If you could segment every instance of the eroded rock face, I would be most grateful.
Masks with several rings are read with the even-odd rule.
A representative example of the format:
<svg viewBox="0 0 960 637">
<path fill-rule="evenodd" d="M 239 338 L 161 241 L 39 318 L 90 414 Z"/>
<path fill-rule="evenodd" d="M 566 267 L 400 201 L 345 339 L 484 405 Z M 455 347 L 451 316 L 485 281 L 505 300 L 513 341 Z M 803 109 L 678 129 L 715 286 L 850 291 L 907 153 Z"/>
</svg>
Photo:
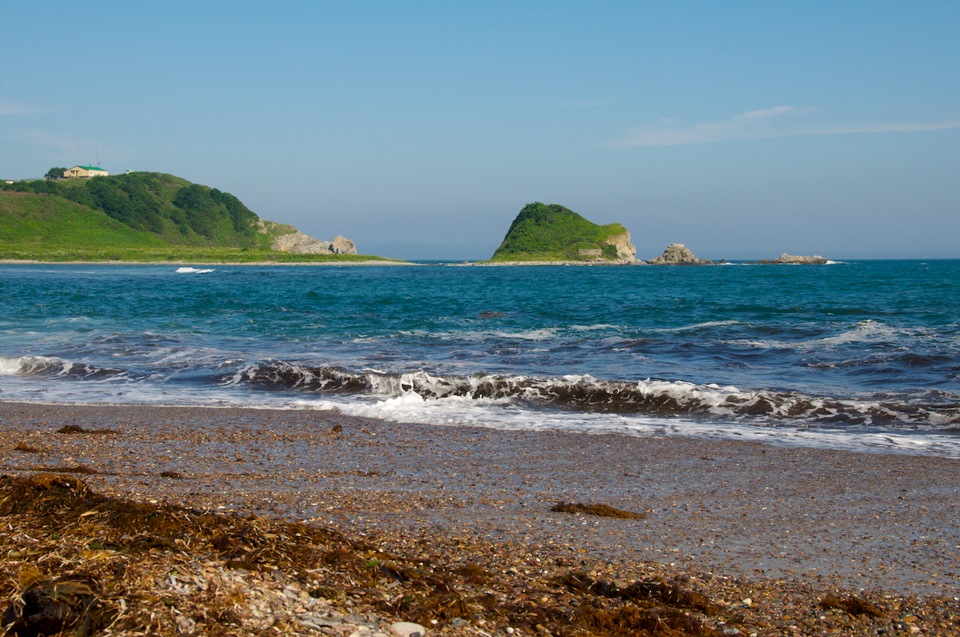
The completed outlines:
<svg viewBox="0 0 960 637">
<path fill-rule="evenodd" d="M 272 248 L 275 250 L 300 254 L 321 254 L 325 253 L 342 254 L 358 254 L 354 242 L 342 236 L 337 236 L 333 242 L 322 241 L 298 231 L 291 233 L 277 236 L 272 243 Z"/>
<path fill-rule="evenodd" d="M 631 243 L 629 231 L 625 233 L 608 237 L 603 243 L 614 246 L 617 251 L 617 258 L 623 261 L 630 262 L 636 260 L 636 247 Z"/>
<path fill-rule="evenodd" d="M 660 265 L 700 265 L 713 263 L 711 261 L 697 258 L 684 244 L 674 243 L 669 245 L 662 255 L 650 261 L 649 264 Z"/>
<path fill-rule="evenodd" d="M 332 242 L 330 247 L 331 251 L 337 254 L 357 254 L 357 249 L 353 241 L 339 234 Z"/>
</svg>

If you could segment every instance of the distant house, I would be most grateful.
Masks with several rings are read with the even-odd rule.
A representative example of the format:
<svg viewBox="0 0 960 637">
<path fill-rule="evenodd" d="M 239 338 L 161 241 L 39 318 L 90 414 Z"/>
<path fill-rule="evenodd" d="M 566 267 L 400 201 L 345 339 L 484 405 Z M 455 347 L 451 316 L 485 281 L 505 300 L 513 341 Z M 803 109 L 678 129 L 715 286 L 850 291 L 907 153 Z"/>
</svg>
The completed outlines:
<svg viewBox="0 0 960 637">
<path fill-rule="evenodd" d="M 109 172 L 97 166 L 75 166 L 64 171 L 64 178 L 71 179 L 82 179 L 100 176 L 109 176 Z"/>
</svg>

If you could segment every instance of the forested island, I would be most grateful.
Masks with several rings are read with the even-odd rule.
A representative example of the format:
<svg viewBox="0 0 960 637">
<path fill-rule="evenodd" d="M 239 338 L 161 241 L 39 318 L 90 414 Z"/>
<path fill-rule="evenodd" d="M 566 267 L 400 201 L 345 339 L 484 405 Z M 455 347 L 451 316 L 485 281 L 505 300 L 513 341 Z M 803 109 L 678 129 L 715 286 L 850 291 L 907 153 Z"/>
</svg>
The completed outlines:
<svg viewBox="0 0 960 637">
<path fill-rule="evenodd" d="M 525 205 L 512 223 L 503 241 L 492 257 L 490 262 L 567 262 L 590 263 L 636 263 L 636 249 L 630 242 L 629 232 L 620 224 L 597 225 L 577 213 L 558 204 L 546 204 L 536 202 Z"/>
<path fill-rule="evenodd" d="M 134 172 L 115 176 L 99 176 L 86 179 L 47 179 L 0 184 L 0 260 L 78 261 L 304 262 L 381 260 L 377 257 L 358 255 L 352 241 L 339 236 L 332 242 L 319 241 L 301 233 L 292 226 L 263 220 L 233 195 L 168 174 L 151 172 Z"/>
</svg>

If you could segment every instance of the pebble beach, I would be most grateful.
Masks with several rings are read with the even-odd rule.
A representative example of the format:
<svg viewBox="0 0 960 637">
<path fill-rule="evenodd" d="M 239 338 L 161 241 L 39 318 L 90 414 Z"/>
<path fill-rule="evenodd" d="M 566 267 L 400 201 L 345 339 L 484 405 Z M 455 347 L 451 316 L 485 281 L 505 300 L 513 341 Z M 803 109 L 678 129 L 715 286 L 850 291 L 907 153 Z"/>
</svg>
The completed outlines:
<svg viewBox="0 0 960 637">
<path fill-rule="evenodd" d="M 553 594 L 574 596 L 563 603 L 581 609 L 590 595 L 639 582 L 663 582 L 706 598 L 710 607 L 683 610 L 704 631 L 663 634 L 960 634 L 957 593 L 960 582 L 960 528 L 957 523 L 960 461 L 932 457 L 874 454 L 692 439 L 389 423 L 317 411 L 128 406 L 82 406 L 0 403 L 2 473 L 12 480 L 41 475 L 71 476 L 99 497 L 271 524 L 295 524 L 337 533 L 340 541 L 453 573 L 467 563 L 484 570 L 483 585 L 457 580 L 502 596 L 503 604 L 455 616 L 422 608 L 405 613 L 374 603 L 405 580 L 380 576 L 355 596 L 309 595 L 309 576 L 286 574 L 261 585 L 287 591 L 295 603 L 282 613 L 259 611 L 238 624 L 236 635 L 290 615 L 282 633 L 391 634 L 390 626 L 407 620 L 434 634 L 618 634 L 616 628 L 551 620 L 551 612 L 534 621 L 503 610 L 532 597 L 517 590 L 537 590 L 533 603 L 547 609 L 562 603 Z M 601 504 L 634 514 L 629 519 L 550 511 L 560 503 Z M 192 561 L 212 569 L 229 579 L 228 561 L 207 554 Z M 170 630 L 215 634 L 197 618 L 183 624 Z M 832 599 L 870 603 L 875 613 L 859 612 Z M 559 584 L 573 573 L 588 585 L 582 590 Z M 7 529 L 3 549 L 10 556 L 13 524 L 0 517 Z M 23 592 L 10 580 L 3 591 L 10 600 Z M 8 558 L 6 569 L 11 578 L 25 566 Z M 325 620 L 295 622 L 298 610 Z"/>
</svg>

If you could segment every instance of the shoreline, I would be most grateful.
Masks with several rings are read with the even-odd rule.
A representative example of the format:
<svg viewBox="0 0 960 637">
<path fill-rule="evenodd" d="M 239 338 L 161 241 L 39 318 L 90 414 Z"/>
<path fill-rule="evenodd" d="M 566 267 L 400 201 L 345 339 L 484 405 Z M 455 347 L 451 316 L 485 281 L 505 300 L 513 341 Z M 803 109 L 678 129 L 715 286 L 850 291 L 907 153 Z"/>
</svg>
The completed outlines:
<svg viewBox="0 0 960 637">
<path fill-rule="evenodd" d="M 619 613 L 638 606 L 657 613 L 677 613 L 714 631 L 676 634 L 782 634 L 949 634 L 959 629 L 960 535 L 954 520 L 960 485 L 960 460 L 765 446 L 759 443 L 554 432 L 510 432 L 469 427 L 387 423 L 328 412 L 224 408 L 0 403 L 1 475 L 72 485 L 68 490 L 120 500 L 77 502 L 69 537 L 52 541 L 40 566 L 53 569 L 64 547 L 80 541 L 76 558 L 62 562 L 71 574 L 130 559 L 121 551 L 90 551 L 91 534 L 110 535 L 112 528 L 98 512 L 107 509 L 145 511 L 184 520 L 201 515 L 211 529 L 243 527 L 209 539 L 197 522 L 169 549 L 134 560 L 155 575 L 137 575 L 138 600 L 168 600 L 148 608 L 152 616 L 169 615 L 168 635 L 187 630 L 170 608 L 174 597 L 203 634 L 201 618 L 214 617 L 219 634 L 243 634 L 276 626 L 288 634 L 348 635 L 358 629 L 389 636 L 392 621 L 419 621 L 431 635 L 623 634 L 623 624 L 580 632 L 563 628 L 589 606 Z M 0 531 L 0 564 L 10 576 L 3 593 L 29 568 L 16 560 L 23 542 L 38 542 L 37 531 L 17 530 L 29 517 Z M 635 583 L 683 592 L 648 607 L 639 600 L 616 597 L 604 582 Z M 636 514 L 637 520 L 552 512 L 560 501 L 605 504 Z M 219 587 L 244 601 L 233 609 L 238 629 L 224 629 L 210 593 Z M 354 555 L 310 565 L 282 558 L 286 553 L 308 556 Z M 134 616 L 121 594 L 103 584 L 102 598 Z M 222 547 L 223 535 L 249 538 L 233 550 Z M 447 613 L 433 603 L 453 604 L 453 589 L 461 604 Z M 66 498 L 34 486 L 35 497 Z M 677 599 L 702 599 L 706 605 L 684 607 Z M 423 581 L 410 574 L 429 568 L 433 575 Z M 392 606 L 383 600 L 422 600 Z"/>
<path fill-rule="evenodd" d="M 187 267 L 192 266 L 347 266 L 351 265 L 364 266 L 374 266 L 378 265 L 391 266 L 416 266 L 421 264 L 412 262 L 387 260 L 337 261 L 280 262 L 271 261 L 261 262 L 212 262 L 190 261 L 53 261 L 31 260 L 0 259 L 0 265 L 151 265 L 159 266 L 163 265 Z"/>
<path fill-rule="evenodd" d="M 120 497 L 155 498 L 190 506 L 331 524 L 358 532 L 396 531 L 411 525 L 504 540 L 555 544 L 573 543 L 600 558 L 680 562 L 710 568 L 727 567 L 739 575 L 820 581 L 824 578 L 854 589 L 882 588 L 924 594 L 960 589 L 960 531 L 953 522 L 960 488 L 960 461 L 933 457 L 858 453 L 733 441 L 556 432 L 504 431 L 471 427 L 395 424 L 344 416 L 336 412 L 141 406 L 83 406 L 0 402 L 1 459 L 4 473 L 27 474 L 39 467 L 86 466 L 91 487 Z M 559 520 L 548 511 L 557 501 L 596 501 L 648 515 L 643 523 L 599 522 L 587 528 Z M 61 436 L 54 432 L 63 424 L 117 431 L 110 436 Z M 14 448 L 21 442 L 41 452 L 25 455 Z M 160 477 L 165 470 L 187 477 L 173 482 Z M 328 430 L 339 423 L 344 433 L 331 438 Z M 351 502 L 328 510 L 331 501 Z"/>
</svg>

